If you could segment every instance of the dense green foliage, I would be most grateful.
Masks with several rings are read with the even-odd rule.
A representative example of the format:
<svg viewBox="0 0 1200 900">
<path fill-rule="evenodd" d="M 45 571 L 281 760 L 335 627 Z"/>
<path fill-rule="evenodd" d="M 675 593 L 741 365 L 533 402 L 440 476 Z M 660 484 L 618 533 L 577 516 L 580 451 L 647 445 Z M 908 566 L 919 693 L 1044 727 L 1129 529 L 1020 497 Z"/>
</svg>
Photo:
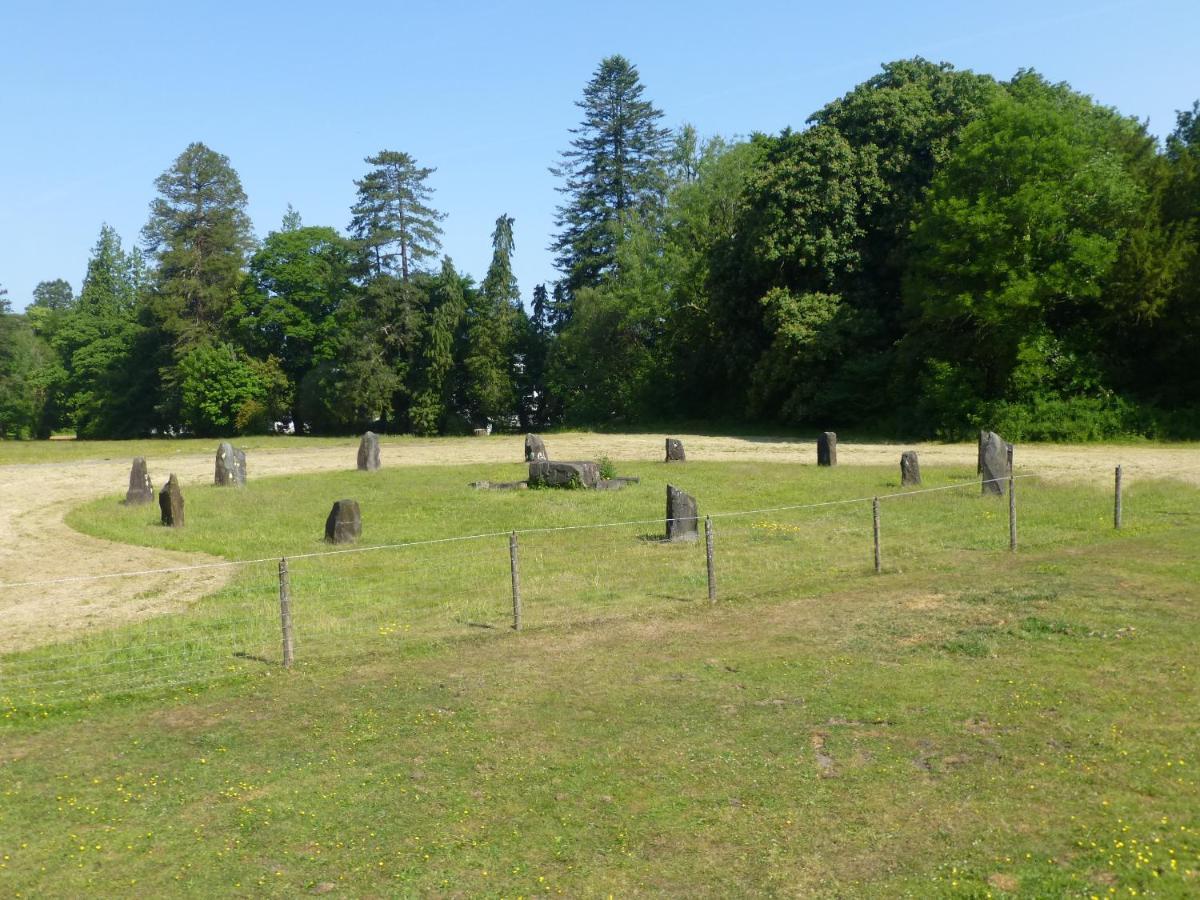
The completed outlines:
<svg viewBox="0 0 1200 900">
<path fill-rule="evenodd" d="M 434 208 L 429 169 L 400 151 L 380 151 L 357 186 L 348 237 L 327 226 L 305 226 L 290 205 L 280 230 L 253 241 L 241 184 L 227 158 L 195 142 L 160 177 L 144 235 L 147 261 L 103 228 L 79 298 L 62 279 L 40 283 L 24 316 L 5 314 L 0 355 L 0 427 L 6 435 L 42 435 L 64 427 L 91 436 L 260 430 L 279 420 L 315 433 L 375 428 L 434 432 L 716 419 L 798 427 L 869 427 L 899 434 L 956 437 L 986 425 L 1014 439 L 1085 439 L 1128 435 L 1200 435 L 1200 372 L 1191 360 L 1200 337 L 1200 101 L 1184 112 L 1162 147 L 1140 122 L 1025 69 L 1008 82 L 920 59 L 898 61 L 810 116 L 807 129 L 732 141 L 665 129 L 633 63 L 615 55 L 601 61 L 577 105 L 584 114 L 556 168 L 562 196 L 551 244 L 561 278 L 533 288 L 527 313 L 513 275 L 514 221 L 501 214 L 492 237 L 492 263 L 479 285 L 439 257 L 442 213 Z"/>
</svg>

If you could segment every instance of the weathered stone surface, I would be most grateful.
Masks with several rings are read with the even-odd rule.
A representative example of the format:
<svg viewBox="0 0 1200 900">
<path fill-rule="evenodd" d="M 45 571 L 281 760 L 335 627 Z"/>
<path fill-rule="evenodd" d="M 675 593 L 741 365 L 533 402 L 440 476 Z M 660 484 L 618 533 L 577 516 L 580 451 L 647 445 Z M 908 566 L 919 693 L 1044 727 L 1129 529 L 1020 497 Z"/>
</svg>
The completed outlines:
<svg viewBox="0 0 1200 900">
<path fill-rule="evenodd" d="M 246 459 L 244 451 L 235 448 L 228 442 L 222 442 L 218 448 L 215 462 L 214 483 L 219 486 L 244 486 L 246 482 Z"/>
<path fill-rule="evenodd" d="M 488 436 L 490 433 L 489 429 L 485 427 L 481 428 L 473 428 L 473 436 L 480 437 L 484 436 Z"/>
<path fill-rule="evenodd" d="M 544 442 L 541 437 L 531 434 L 527 434 L 525 440 L 525 461 L 529 462 L 549 459 Z"/>
<path fill-rule="evenodd" d="M 153 501 L 155 494 L 144 457 L 138 457 L 133 459 L 129 479 L 129 485 L 124 503 L 128 505 L 143 505 Z"/>
<path fill-rule="evenodd" d="M 574 487 L 595 488 L 600 480 L 598 463 L 591 461 L 579 461 L 571 462 L 540 460 L 529 461 L 528 484 L 549 487 Z"/>
<path fill-rule="evenodd" d="M 361 515 L 359 504 L 354 499 L 343 499 L 334 502 L 332 508 L 325 525 L 325 541 L 336 544 L 351 543 L 357 540 L 361 535 Z"/>
<path fill-rule="evenodd" d="M 982 493 L 987 494 L 1002 495 L 1006 494 L 1006 482 L 1011 472 L 1009 461 L 1009 453 L 1011 445 L 1006 443 L 1001 436 L 993 432 L 984 432 L 981 441 L 980 461 Z"/>
<path fill-rule="evenodd" d="M 907 451 L 902 454 L 900 462 L 901 476 L 901 486 L 918 486 L 922 484 L 919 463 L 918 453 L 914 451 Z"/>
<path fill-rule="evenodd" d="M 837 466 L 837 435 L 833 432 L 825 432 L 818 436 L 817 448 L 818 462 L 819 466 Z"/>
<path fill-rule="evenodd" d="M 596 490 L 609 491 L 615 491 L 623 489 L 628 483 L 625 479 L 601 479 L 596 486 Z"/>
<path fill-rule="evenodd" d="M 666 540 L 672 542 L 697 540 L 699 536 L 698 504 L 695 498 L 671 485 L 667 485 L 666 494 Z"/>
<path fill-rule="evenodd" d="M 378 436 L 371 431 L 367 431 L 361 438 L 357 456 L 357 470 L 362 471 L 376 471 L 380 469 L 380 449 Z"/>
<path fill-rule="evenodd" d="M 665 462 L 682 462 L 686 461 L 686 457 L 682 441 L 677 439 L 667 438 L 665 448 Z"/>
<path fill-rule="evenodd" d="M 184 500 L 178 480 L 173 472 L 159 494 L 159 501 L 162 525 L 172 527 L 182 527 L 184 523 Z"/>
<path fill-rule="evenodd" d="M 484 480 L 470 483 L 470 486 L 478 490 L 524 490 L 528 488 L 528 484 L 526 481 L 492 482 Z"/>
</svg>

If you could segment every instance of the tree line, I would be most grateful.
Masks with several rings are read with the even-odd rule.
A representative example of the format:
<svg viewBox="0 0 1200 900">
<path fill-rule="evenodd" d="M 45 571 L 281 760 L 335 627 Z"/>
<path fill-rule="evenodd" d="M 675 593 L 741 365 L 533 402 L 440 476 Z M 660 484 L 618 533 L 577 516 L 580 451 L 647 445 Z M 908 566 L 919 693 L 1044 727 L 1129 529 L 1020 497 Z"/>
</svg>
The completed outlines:
<svg viewBox="0 0 1200 900">
<path fill-rule="evenodd" d="M 281 420 L 312 433 L 347 433 L 370 426 L 394 432 L 455 433 L 478 427 L 541 429 L 558 425 L 624 426 L 685 420 L 861 428 L 883 433 L 956 438 L 988 426 L 1016 439 L 1087 439 L 1128 435 L 1200 435 L 1200 371 L 1191 358 L 1200 341 L 1200 101 L 1182 113 L 1162 146 L 1139 121 L 1026 69 L 1007 81 L 919 59 L 897 61 L 812 114 L 805 129 L 733 140 L 665 127 L 633 64 L 615 55 L 600 62 L 577 104 L 583 116 L 554 168 L 562 195 L 551 243 L 559 278 L 534 287 L 526 306 L 514 278 L 515 222 L 500 213 L 491 236 L 492 261 L 479 283 L 440 254 L 441 221 L 424 168 L 405 152 L 386 150 L 367 158 L 347 230 L 305 224 L 290 206 L 278 229 L 255 241 L 240 180 L 227 158 L 200 143 L 191 144 L 160 177 L 140 245 L 127 250 L 114 230 L 102 226 L 78 297 L 63 279 L 39 283 L 23 316 L 12 313 L 0 293 L 0 434 L 35 437 L 70 428 L 82 437 L 125 437 L 156 433 L 228 434 L 267 430 Z"/>
</svg>

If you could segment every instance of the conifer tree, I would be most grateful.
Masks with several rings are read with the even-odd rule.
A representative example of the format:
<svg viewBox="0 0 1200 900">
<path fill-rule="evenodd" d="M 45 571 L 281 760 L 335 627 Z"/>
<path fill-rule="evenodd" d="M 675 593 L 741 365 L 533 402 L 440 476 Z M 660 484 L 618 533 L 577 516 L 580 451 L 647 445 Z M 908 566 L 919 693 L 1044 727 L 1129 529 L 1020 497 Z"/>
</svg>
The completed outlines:
<svg viewBox="0 0 1200 900">
<path fill-rule="evenodd" d="M 428 205 L 433 192 L 425 181 L 436 169 L 418 166 L 413 156 L 404 152 L 385 150 L 363 160 L 374 168 L 362 179 L 356 181 L 357 199 L 352 209 L 351 233 L 363 251 L 368 270 L 372 276 L 396 272 L 407 283 L 412 273 L 426 259 L 435 257 L 440 249 L 441 221 L 445 216 Z"/>
<path fill-rule="evenodd" d="M 410 418 L 415 431 L 422 435 L 437 434 L 447 413 L 452 386 L 450 377 L 454 367 L 455 339 L 464 314 L 465 300 L 462 279 L 455 270 L 449 257 L 443 260 L 442 268 L 431 293 L 431 309 L 416 376 L 418 384 L 410 411 Z"/>
<path fill-rule="evenodd" d="M 615 265 L 615 254 L 627 217 L 642 217 L 660 206 L 665 188 L 664 168 L 670 131 L 658 125 L 663 113 L 642 97 L 644 90 L 636 67 L 619 54 L 601 61 L 577 106 L 584 111 L 584 119 L 571 133 L 575 136 L 551 172 L 564 180 L 559 190 L 567 199 L 557 210 L 556 223 L 559 231 L 550 247 L 556 254 L 556 265 L 563 274 L 568 298 L 580 287 L 595 286 Z"/>
<path fill-rule="evenodd" d="M 517 409 L 517 398 L 514 369 L 519 320 L 523 314 L 516 281 L 512 271 L 512 255 L 514 248 L 512 216 L 502 215 L 497 220 L 492 237 L 493 257 L 474 308 L 468 310 L 467 344 L 464 361 L 466 373 L 466 398 L 473 416 L 480 420 L 494 423 L 512 418 Z"/>
<path fill-rule="evenodd" d="M 140 280 L 143 276 L 140 255 L 125 253 L 117 232 L 105 223 L 101 230 L 88 265 L 80 296 L 63 318 L 51 339 L 66 369 L 65 403 L 80 437 L 130 436 L 126 424 L 129 399 L 122 390 L 128 382 L 135 342 L 141 330 L 135 320 Z"/>
<path fill-rule="evenodd" d="M 163 328 L 172 336 L 191 342 L 212 336 L 238 290 L 247 254 L 254 242 L 246 208 L 247 200 L 239 178 L 226 157 L 197 142 L 189 145 L 155 183 L 159 196 L 152 202 L 150 218 L 142 232 L 145 247 L 157 263 L 155 299 L 155 313 Z"/>
</svg>

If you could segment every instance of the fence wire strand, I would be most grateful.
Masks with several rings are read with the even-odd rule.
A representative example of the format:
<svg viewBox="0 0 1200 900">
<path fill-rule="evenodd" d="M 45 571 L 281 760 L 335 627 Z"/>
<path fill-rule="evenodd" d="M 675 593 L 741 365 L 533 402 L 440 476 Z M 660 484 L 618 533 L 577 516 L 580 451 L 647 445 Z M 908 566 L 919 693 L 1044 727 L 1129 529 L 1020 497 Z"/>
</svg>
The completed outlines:
<svg viewBox="0 0 1200 900">
<path fill-rule="evenodd" d="M 397 641 L 454 639 L 474 628 L 504 630 L 513 626 L 508 544 L 510 534 L 519 536 L 524 628 L 560 627 L 612 616 L 651 614 L 705 598 L 706 577 L 702 515 L 694 517 L 700 540 L 674 544 L 663 539 L 664 518 L 523 528 L 289 555 L 294 645 L 299 664 L 395 647 Z M 279 666 L 282 646 L 276 556 L 1 584 L 5 590 L 129 578 L 231 568 L 235 576 L 202 601 L 176 612 L 43 646 L 0 654 L 0 707 L 72 701 L 111 694 L 182 687 Z M 979 477 L 951 484 L 857 497 L 713 513 L 720 600 L 799 594 L 835 579 L 867 573 L 871 566 L 870 522 L 853 507 L 930 496 L 930 503 L 949 507 L 943 518 L 921 516 L 929 507 L 889 502 L 885 508 L 885 536 L 921 527 L 927 543 L 921 551 L 884 537 L 885 572 L 913 564 L 928 547 L 1000 550 L 993 508 L 979 508 L 965 519 L 955 501 L 935 498 L 988 484 Z M 1025 540 L 1069 540 L 1088 530 L 1106 511 L 1098 502 L 1067 528 L 1041 535 L 1036 514 L 1022 521 Z M 363 554 L 392 551 L 385 565 L 360 565 Z M 1039 494 L 1025 491 L 1020 502 L 1037 512 Z M 1013 473 L 1013 483 L 1057 473 Z"/>
</svg>

